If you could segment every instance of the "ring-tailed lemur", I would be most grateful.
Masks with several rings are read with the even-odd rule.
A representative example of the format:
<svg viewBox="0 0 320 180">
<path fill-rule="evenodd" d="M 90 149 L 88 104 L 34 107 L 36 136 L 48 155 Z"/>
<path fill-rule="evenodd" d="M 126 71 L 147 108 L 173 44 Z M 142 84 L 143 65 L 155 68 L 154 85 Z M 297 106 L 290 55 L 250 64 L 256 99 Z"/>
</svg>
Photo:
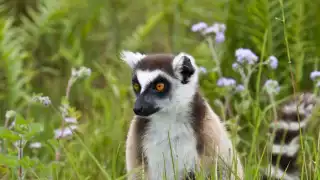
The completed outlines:
<svg viewBox="0 0 320 180">
<path fill-rule="evenodd" d="M 282 104 L 278 112 L 278 120 L 271 123 L 270 126 L 270 133 L 274 132 L 274 136 L 271 136 L 273 143 L 271 146 L 271 160 L 269 165 L 268 163 L 268 168 L 264 170 L 263 180 L 271 179 L 280 180 L 300 180 L 300 168 L 297 163 L 297 159 L 300 147 L 300 129 L 303 134 L 308 124 L 314 107 L 319 101 L 319 99 L 311 93 L 304 93 L 292 98 Z"/>
<path fill-rule="evenodd" d="M 228 151 L 233 148 L 226 131 L 219 118 L 212 110 L 206 101 L 200 94 L 198 90 L 198 69 L 192 56 L 182 53 L 176 56 L 164 54 L 146 55 L 124 51 L 121 58 L 131 67 L 133 72 L 132 85 L 137 97 L 135 104 L 134 111 L 136 115 L 131 122 L 126 144 L 126 166 L 128 173 L 136 168 L 143 168 L 146 172 L 145 177 L 151 179 L 161 179 L 165 170 L 167 179 L 172 179 L 172 151 L 174 159 L 181 166 L 183 163 L 187 169 L 187 174 L 191 174 L 201 165 L 208 169 L 214 166 L 217 155 L 222 156 L 222 160 L 231 164 L 232 152 Z M 300 145 L 299 141 L 300 127 L 303 131 L 308 124 L 312 109 L 318 101 L 315 96 L 310 93 L 306 93 L 300 96 L 283 103 L 280 107 L 278 115 L 279 119 L 270 124 L 270 130 L 274 131 L 275 135 L 271 149 L 272 153 L 271 161 L 268 168 L 265 172 L 263 179 L 269 179 L 300 180 L 300 168 L 296 166 L 297 157 Z M 240 160 L 237 158 L 237 170 L 240 179 L 243 179 L 243 172 Z M 130 175 L 129 179 L 139 179 L 136 173 Z M 179 176 L 183 176 L 183 168 L 178 168 Z M 281 159 L 278 168 L 276 166 L 279 155 Z M 169 143 L 167 137 L 169 131 L 170 133 L 171 144 Z M 219 153 L 215 154 L 215 147 L 218 147 Z M 284 144 L 281 144 L 282 140 L 284 140 Z M 299 127 L 298 114 L 300 121 Z"/>
<path fill-rule="evenodd" d="M 226 130 L 219 118 L 210 107 L 205 98 L 200 94 L 198 86 L 198 68 L 193 57 L 185 53 L 179 53 L 178 55 L 160 54 L 155 54 L 145 55 L 138 53 L 123 51 L 121 57 L 132 69 L 132 86 L 136 96 L 136 100 L 133 110 L 135 114 L 131 122 L 126 142 L 126 170 L 130 174 L 129 179 L 141 179 L 139 173 L 133 173 L 134 169 L 141 168 L 146 172 L 142 176 L 148 179 L 154 180 L 161 179 L 165 176 L 167 180 L 172 180 L 175 176 L 179 179 L 195 179 L 195 173 L 200 169 L 206 173 L 210 173 L 209 171 L 218 164 L 218 171 L 223 172 L 222 179 L 243 179 L 243 172 L 242 165 L 236 153 Z"/>
</svg>

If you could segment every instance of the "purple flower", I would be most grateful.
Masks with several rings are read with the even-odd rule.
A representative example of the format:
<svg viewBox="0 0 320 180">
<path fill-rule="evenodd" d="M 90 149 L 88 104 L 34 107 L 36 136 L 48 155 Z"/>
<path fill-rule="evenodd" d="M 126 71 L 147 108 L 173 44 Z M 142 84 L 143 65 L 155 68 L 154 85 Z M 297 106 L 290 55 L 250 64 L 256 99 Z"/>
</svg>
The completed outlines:
<svg viewBox="0 0 320 180">
<path fill-rule="evenodd" d="M 265 89 L 267 93 L 271 95 L 272 94 L 278 94 L 280 92 L 280 88 L 279 83 L 275 80 L 270 79 L 266 81 L 263 88 Z"/>
<path fill-rule="evenodd" d="M 218 86 L 223 87 L 235 86 L 236 85 L 236 81 L 234 79 L 230 78 L 227 78 L 223 77 L 219 79 L 218 78 L 217 84 Z"/>
<path fill-rule="evenodd" d="M 245 89 L 243 85 L 241 84 L 239 85 L 237 85 L 236 90 L 238 92 L 240 92 L 244 90 Z"/>
<path fill-rule="evenodd" d="M 240 68 L 240 65 L 237 63 L 233 63 L 232 66 L 233 70 L 236 71 Z"/>
<path fill-rule="evenodd" d="M 202 67 L 199 67 L 200 72 L 201 72 L 205 74 L 207 73 L 207 69 L 206 68 L 201 66 Z"/>
<path fill-rule="evenodd" d="M 278 66 L 278 60 L 275 56 L 271 56 L 267 59 L 269 59 L 269 64 L 272 69 L 276 69 Z"/>
<path fill-rule="evenodd" d="M 206 28 L 203 33 L 206 34 L 215 33 L 216 30 L 215 27 L 211 26 L 207 28 Z"/>
<path fill-rule="evenodd" d="M 235 55 L 237 59 L 237 62 L 241 64 L 247 63 L 251 65 L 255 64 L 258 60 L 258 57 L 249 49 L 240 48 L 236 50 Z"/>
<path fill-rule="evenodd" d="M 225 41 L 225 36 L 223 32 L 220 32 L 216 33 L 215 39 L 217 43 L 221 43 Z"/>
<path fill-rule="evenodd" d="M 216 35 L 220 33 L 224 34 L 224 33 L 226 29 L 226 28 L 225 24 L 219 23 L 214 23 L 213 25 L 205 29 L 204 34 L 206 34 L 215 33 Z"/>
<path fill-rule="evenodd" d="M 41 103 L 42 104 L 46 106 L 49 106 L 51 103 L 51 101 L 49 97 L 47 96 L 34 96 L 33 98 L 32 96 L 32 101 L 35 102 Z"/>
<path fill-rule="evenodd" d="M 313 81 L 320 77 L 320 71 L 315 71 L 311 72 L 310 77 L 312 81 L 313 79 Z"/>
<path fill-rule="evenodd" d="M 73 131 L 77 129 L 79 127 L 75 125 L 70 125 L 72 126 L 66 127 L 63 129 L 57 129 L 54 131 L 55 137 L 56 139 L 65 137 L 73 135 Z"/>
<path fill-rule="evenodd" d="M 193 32 L 198 32 L 203 30 L 207 28 L 207 24 L 203 22 L 199 22 L 199 23 L 193 25 L 191 29 Z"/>
<path fill-rule="evenodd" d="M 72 117 L 66 117 L 64 118 L 65 122 L 70 123 L 74 123 L 74 124 L 78 123 L 76 118 Z"/>
</svg>

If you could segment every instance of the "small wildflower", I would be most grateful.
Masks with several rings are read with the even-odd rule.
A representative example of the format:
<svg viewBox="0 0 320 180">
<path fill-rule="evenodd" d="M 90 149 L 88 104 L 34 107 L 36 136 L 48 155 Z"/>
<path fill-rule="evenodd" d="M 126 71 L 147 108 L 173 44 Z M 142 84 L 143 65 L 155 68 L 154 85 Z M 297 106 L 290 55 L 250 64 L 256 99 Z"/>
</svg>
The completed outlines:
<svg viewBox="0 0 320 180">
<path fill-rule="evenodd" d="M 76 125 L 72 125 L 68 127 L 66 127 L 63 129 L 58 129 L 54 131 L 55 137 L 56 139 L 65 137 L 70 136 L 74 133 L 72 131 L 78 128 Z"/>
<path fill-rule="evenodd" d="M 246 89 L 245 88 L 242 84 L 241 84 L 239 85 L 237 85 L 236 90 L 237 92 L 241 92 Z"/>
<path fill-rule="evenodd" d="M 34 142 L 35 143 L 31 143 L 29 146 L 29 148 L 34 149 L 38 149 L 42 147 L 42 144 L 39 142 Z"/>
<path fill-rule="evenodd" d="M 207 73 L 207 69 L 206 68 L 201 66 L 202 67 L 199 67 L 200 72 L 206 74 Z"/>
<path fill-rule="evenodd" d="M 236 71 L 240 68 L 240 65 L 237 63 L 233 63 L 232 66 L 233 70 Z"/>
<path fill-rule="evenodd" d="M 81 67 L 77 70 L 74 68 L 72 68 L 72 77 L 77 79 L 78 77 L 79 79 L 89 77 L 91 74 L 91 69 L 83 66 Z"/>
<path fill-rule="evenodd" d="M 16 116 L 16 112 L 12 110 L 10 110 L 6 112 L 5 117 L 6 119 L 10 119 L 15 117 Z"/>
<path fill-rule="evenodd" d="M 241 64 L 245 63 L 246 62 L 250 65 L 251 65 L 255 64 L 258 60 L 258 57 L 249 49 L 240 48 L 236 50 L 235 55 L 237 59 L 237 62 Z"/>
<path fill-rule="evenodd" d="M 264 85 L 264 89 L 265 89 L 267 93 L 271 95 L 272 94 L 278 94 L 280 91 L 280 87 L 278 82 L 274 80 L 270 80 L 272 79 L 268 80 L 267 80 Z"/>
<path fill-rule="evenodd" d="M 215 33 L 216 30 L 215 27 L 212 26 L 207 28 L 202 32 L 206 35 L 207 34 Z"/>
<path fill-rule="evenodd" d="M 215 39 L 217 43 L 220 43 L 225 41 L 225 37 L 224 33 L 220 32 L 218 33 L 216 33 Z"/>
<path fill-rule="evenodd" d="M 269 65 L 272 69 L 276 69 L 278 66 L 278 60 L 275 56 L 271 56 L 268 58 L 269 64 Z"/>
<path fill-rule="evenodd" d="M 236 85 L 236 81 L 234 79 L 230 78 L 227 78 L 223 77 L 219 79 L 218 78 L 217 84 L 218 86 L 223 87 L 227 87 L 234 86 Z"/>
<path fill-rule="evenodd" d="M 312 81 L 313 79 L 313 81 L 320 77 L 320 71 L 315 71 L 311 72 L 310 77 Z"/>
<path fill-rule="evenodd" d="M 50 101 L 49 97 L 45 96 L 47 97 L 41 97 L 40 101 L 43 105 L 47 106 L 51 104 L 51 99 Z"/>
<path fill-rule="evenodd" d="M 50 105 L 51 103 L 51 101 L 49 97 L 47 96 L 34 96 L 32 99 L 32 101 L 41 103 L 42 104 L 46 106 Z"/>
<path fill-rule="evenodd" d="M 226 25 L 224 24 L 219 24 L 219 28 L 220 32 L 225 32 L 226 28 Z"/>
<path fill-rule="evenodd" d="M 204 30 L 204 34 L 209 34 L 213 33 L 217 34 L 220 33 L 224 34 L 224 33 L 226 29 L 226 28 L 225 24 L 219 23 L 214 23 L 213 25 L 209 27 Z"/>
<path fill-rule="evenodd" d="M 199 22 L 199 23 L 193 25 L 191 29 L 193 32 L 198 32 L 204 30 L 206 27 L 207 29 L 207 24 L 203 22 Z"/>
<path fill-rule="evenodd" d="M 75 123 L 73 124 L 77 123 L 77 119 L 73 117 L 67 117 L 63 119 L 66 121 L 64 122 L 71 123 Z"/>
</svg>

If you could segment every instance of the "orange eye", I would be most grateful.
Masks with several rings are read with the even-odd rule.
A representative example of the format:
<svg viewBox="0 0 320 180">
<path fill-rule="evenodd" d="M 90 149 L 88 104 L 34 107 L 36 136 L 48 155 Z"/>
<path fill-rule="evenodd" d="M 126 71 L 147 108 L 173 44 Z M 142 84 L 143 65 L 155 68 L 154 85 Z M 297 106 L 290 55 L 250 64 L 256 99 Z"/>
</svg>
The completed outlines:
<svg viewBox="0 0 320 180">
<path fill-rule="evenodd" d="M 135 91 L 139 91 L 140 89 L 140 85 L 138 83 L 134 83 L 133 86 L 133 87 Z"/>
<path fill-rule="evenodd" d="M 156 89 L 158 92 L 162 92 L 163 91 L 165 86 L 164 83 L 157 83 L 156 85 Z"/>
</svg>

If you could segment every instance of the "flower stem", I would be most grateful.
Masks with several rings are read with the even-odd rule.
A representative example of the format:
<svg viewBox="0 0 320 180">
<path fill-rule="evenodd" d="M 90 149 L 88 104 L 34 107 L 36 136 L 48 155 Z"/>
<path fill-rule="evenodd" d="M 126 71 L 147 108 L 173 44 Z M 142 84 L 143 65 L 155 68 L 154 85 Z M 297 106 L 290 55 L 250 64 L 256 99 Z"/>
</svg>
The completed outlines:
<svg viewBox="0 0 320 180">
<path fill-rule="evenodd" d="M 68 102 L 69 100 L 71 89 L 72 86 L 75 81 L 74 77 L 72 76 L 73 77 L 69 78 L 66 90 L 66 98 Z M 58 138 L 64 137 L 63 136 L 63 135 L 65 128 L 65 122 L 64 118 L 66 117 L 62 117 L 62 121 L 61 128 L 62 129 L 60 134 Z M 58 162 L 60 160 L 61 154 L 61 149 L 59 146 L 56 150 L 55 158 Z"/>
<path fill-rule="evenodd" d="M 219 77 L 222 77 L 222 73 L 220 67 L 220 62 L 214 47 L 213 44 L 212 38 L 211 37 L 207 37 L 209 38 L 206 38 L 208 42 L 209 48 L 210 48 L 212 57 L 216 64 L 216 66 Z"/>
<path fill-rule="evenodd" d="M 225 113 L 227 118 L 228 115 L 232 117 L 233 115 L 230 105 L 231 97 L 231 95 L 226 95 L 225 98 Z"/>
<path fill-rule="evenodd" d="M 71 89 L 72 86 L 75 81 L 73 77 L 71 77 L 68 81 L 68 82 L 66 90 L 66 99 L 69 100 L 70 93 Z"/>
<path fill-rule="evenodd" d="M 277 113 L 275 103 L 274 96 L 270 94 L 269 95 L 272 107 L 274 119 L 275 122 L 277 122 L 278 116 L 277 118 Z"/>
<path fill-rule="evenodd" d="M 1 152 L 2 150 L 5 155 L 7 153 L 6 148 L 7 142 L 4 138 L 2 142 L 3 142 L 3 147 L 2 145 L 3 149 L 1 149 L 0 148 Z M 9 127 L 9 124 L 10 118 L 5 118 L 5 122 L 4 127 L 5 128 L 11 129 Z M 15 117 L 14 120 L 15 122 Z"/>
<path fill-rule="evenodd" d="M 319 87 L 317 87 L 317 84 L 320 83 L 319 79 L 318 81 L 315 81 L 314 86 L 314 92 L 313 90 L 314 95 L 318 96 L 319 91 Z"/>
<path fill-rule="evenodd" d="M 23 156 L 23 149 L 22 140 L 19 140 L 18 155 L 18 160 L 21 160 Z M 21 165 L 19 165 L 18 172 L 18 178 L 19 180 L 23 180 L 24 178 L 24 174 L 23 169 Z"/>
</svg>

